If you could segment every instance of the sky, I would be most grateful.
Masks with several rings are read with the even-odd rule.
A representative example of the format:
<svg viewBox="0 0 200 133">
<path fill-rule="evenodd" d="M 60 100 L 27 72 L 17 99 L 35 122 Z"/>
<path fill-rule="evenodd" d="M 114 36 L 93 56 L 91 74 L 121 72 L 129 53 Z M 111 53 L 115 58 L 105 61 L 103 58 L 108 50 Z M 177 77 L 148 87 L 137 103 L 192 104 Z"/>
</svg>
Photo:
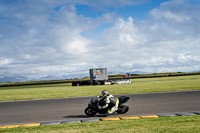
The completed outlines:
<svg viewBox="0 0 200 133">
<path fill-rule="evenodd" d="M 109 72 L 133 72 L 138 71 L 148 73 L 175 72 L 189 72 L 200 71 L 200 4 L 200 0 L 0 0 L 0 78 L 16 76 L 23 76 L 29 79 L 38 79 L 48 76 L 65 77 L 65 75 L 81 74 L 85 74 L 89 76 L 89 68 L 107 68 Z"/>
</svg>

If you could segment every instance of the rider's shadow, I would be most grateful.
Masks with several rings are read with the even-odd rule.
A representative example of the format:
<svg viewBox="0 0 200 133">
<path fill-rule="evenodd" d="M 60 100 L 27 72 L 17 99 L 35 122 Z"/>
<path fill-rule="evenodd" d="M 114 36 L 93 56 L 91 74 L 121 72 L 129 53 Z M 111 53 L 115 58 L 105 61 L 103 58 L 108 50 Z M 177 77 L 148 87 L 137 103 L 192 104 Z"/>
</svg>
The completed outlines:
<svg viewBox="0 0 200 133">
<path fill-rule="evenodd" d="M 88 116 L 84 115 L 72 115 L 68 116 L 64 116 L 63 118 L 90 118 Z"/>
</svg>

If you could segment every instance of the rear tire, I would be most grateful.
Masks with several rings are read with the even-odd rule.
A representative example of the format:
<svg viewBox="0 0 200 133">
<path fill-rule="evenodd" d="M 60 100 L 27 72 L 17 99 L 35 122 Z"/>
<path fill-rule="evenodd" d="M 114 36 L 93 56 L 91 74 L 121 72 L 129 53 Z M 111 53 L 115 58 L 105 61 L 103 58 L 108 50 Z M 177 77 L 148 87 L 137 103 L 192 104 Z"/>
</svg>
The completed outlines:
<svg viewBox="0 0 200 133">
<path fill-rule="evenodd" d="M 98 112 L 91 109 L 93 108 L 88 107 L 85 109 L 85 114 L 90 117 L 95 115 L 95 114 Z"/>
<path fill-rule="evenodd" d="M 129 108 L 130 107 L 126 104 L 122 104 L 120 105 L 119 106 L 117 112 L 119 114 L 124 114 L 128 112 Z"/>
</svg>

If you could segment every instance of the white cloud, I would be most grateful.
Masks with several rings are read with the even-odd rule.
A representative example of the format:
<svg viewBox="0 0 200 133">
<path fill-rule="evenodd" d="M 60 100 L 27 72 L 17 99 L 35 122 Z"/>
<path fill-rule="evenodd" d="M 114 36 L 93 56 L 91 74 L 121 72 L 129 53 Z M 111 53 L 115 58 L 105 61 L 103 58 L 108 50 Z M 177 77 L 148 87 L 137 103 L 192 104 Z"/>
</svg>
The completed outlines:
<svg viewBox="0 0 200 133">
<path fill-rule="evenodd" d="M 104 31 L 100 42 L 105 48 L 101 48 L 102 51 L 104 51 L 104 56 L 101 58 L 108 57 L 104 60 L 109 61 L 113 64 L 109 66 L 121 67 L 121 70 L 130 70 L 131 67 L 137 69 L 144 68 L 143 71 L 147 70 L 146 67 L 152 72 L 161 71 L 179 71 L 179 68 L 184 71 L 191 71 L 191 69 L 186 68 L 191 67 L 199 64 L 199 53 L 197 52 L 200 46 L 199 44 L 200 40 L 198 39 L 199 33 L 194 32 L 195 27 L 191 26 L 193 24 L 197 25 L 198 21 L 194 21 L 194 16 L 188 14 L 186 9 L 190 9 L 189 13 L 190 12 L 197 12 L 200 8 L 193 8 L 185 3 L 174 1 L 172 1 L 161 4 L 161 8 L 152 10 L 150 13 L 154 18 L 152 18 L 146 21 L 138 21 L 134 22 L 130 16 L 127 21 L 120 18 L 116 23 L 115 26 L 108 29 Z M 181 3 L 181 11 L 178 9 Z M 187 66 L 188 67 L 184 67 L 180 67 L 180 65 Z M 183 53 L 188 50 L 187 54 Z M 199 71 L 196 69 L 192 71 Z M 160 68 L 165 67 L 162 69 Z M 170 6 L 173 5 L 173 7 Z"/>
<path fill-rule="evenodd" d="M 121 19 L 123 18 L 119 18 L 113 27 L 110 28 L 105 30 L 102 34 L 101 38 L 98 40 L 104 40 L 99 42 L 101 42 L 107 44 L 108 47 L 112 47 L 114 49 L 118 49 L 120 52 L 123 48 L 127 48 L 129 46 L 136 45 L 136 44 L 144 42 L 145 40 L 135 24 L 134 25 L 134 21 L 131 16 L 126 20 L 128 21 Z"/>
<path fill-rule="evenodd" d="M 65 53 L 70 55 L 79 56 L 83 56 L 83 55 L 88 53 L 88 45 L 90 41 L 84 38 L 80 37 L 78 38 L 77 38 L 71 41 L 72 42 L 65 41 L 62 43 L 61 50 Z"/>
<path fill-rule="evenodd" d="M 8 58 L 0 58 L 0 67 L 6 65 L 10 64 L 13 60 Z"/>
<path fill-rule="evenodd" d="M 195 5 L 189 5 L 191 4 L 187 3 L 189 1 L 181 0 L 170 0 L 167 2 L 163 2 L 160 6 L 159 8 L 156 8 L 151 11 L 150 10 L 150 15 L 152 15 L 156 20 L 163 21 L 167 21 L 169 23 L 192 23 L 194 21 L 199 21 L 199 19 L 200 18 L 196 17 L 200 15 L 198 14 L 200 6 L 199 5 L 193 6 Z M 191 26 L 190 24 L 189 26 Z"/>
<path fill-rule="evenodd" d="M 178 14 L 174 13 L 171 11 L 165 11 L 161 12 L 157 10 L 159 9 L 155 9 L 151 11 L 151 15 L 155 17 L 157 19 L 162 19 L 162 18 L 167 20 L 172 21 L 170 20 L 180 23 L 188 22 L 192 19 L 190 17 L 185 15 L 186 14 Z"/>
<path fill-rule="evenodd" d="M 39 1 L 23 1 L 24 5 L 18 1 L 8 4 L 0 4 L 1 19 L 0 24 L 0 66 L 1 68 L 0 75 L 26 75 L 32 77 L 39 77 L 45 75 L 60 75 L 78 73 L 84 72 L 93 67 L 107 67 L 109 71 L 120 71 L 125 72 L 135 70 L 150 72 L 183 71 L 199 71 L 200 57 L 199 51 L 200 47 L 199 43 L 200 41 L 200 17 L 199 15 L 200 7 L 191 5 L 186 1 L 172 0 L 162 3 L 159 8 L 156 8 L 149 12 L 149 18 L 142 21 L 136 20 L 132 17 L 126 18 L 120 17 L 114 12 L 109 11 L 108 7 L 117 8 L 127 5 L 138 5 L 138 1 L 125 0 L 109 1 L 98 1 L 94 3 L 89 0 L 59 1 L 54 0 L 48 1 L 43 0 Z M 95 17 L 87 17 L 83 14 L 79 15 L 77 13 L 76 4 L 83 4 L 94 8 L 103 13 Z M 88 33 L 92 34 L 95 29 L 106 23 L 111 25 L 99 33 L 98 39 L 94 40 L 82 36 L 81 33 Z"/>
</svg>

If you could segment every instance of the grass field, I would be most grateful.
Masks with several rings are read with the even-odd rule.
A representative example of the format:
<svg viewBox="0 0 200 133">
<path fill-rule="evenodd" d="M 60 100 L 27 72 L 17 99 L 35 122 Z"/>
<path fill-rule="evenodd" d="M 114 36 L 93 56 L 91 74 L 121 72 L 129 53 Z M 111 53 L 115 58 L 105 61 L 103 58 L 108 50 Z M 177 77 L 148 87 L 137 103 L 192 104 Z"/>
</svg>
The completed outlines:
<svg viewBox="0 0 200 133">
<path fill-rule="evenodd" d="M 26 100 L 33 99 L 59 98 L 68 97 L 92 96 L 99 95 L 102 90 L 105 89 L 109 90 L 110 93 L 115 94 L 145 93 L 158 92 L 180 91 L 195 90 L 200 90 L 200 75 L 195 75 L 191 76 L 166 77 L 154 78 L 148 78 L 132 79 L 132 84 L 114 85 L 85 86 L 77 86 L 73 87 L 68 83 L 61 84 L 39 85 L 22 86 L 8 87 L 0 87 L 0 101 Z M 85 123 L 76 123 L 55 125 L 49 126 L 29 127 L 6 129 L 0 129 L 1 133 L 13 132 L 18 133 L 72 133 L 85 133 L 102 132 L 102 131 L 106 133 L 111 132 L 123 133 L 128 132 L 139 132 L 143 133 L 150 132 L 167 132 L 173 133 L 178 132 L 195 133 L 200 131 L 200 115 L 195 116 L 187 116 L 165 117 L 131 120 L 109 121 L 104 121 Z"/>
<path fill-rule="evenodd" d="M 90 122 L 65 124 L 56 125 L 48 126 L 30 127 L 22 128 L 4 129 L 0 129 L 0 132 L 5 133 L 9 132 L 20 133 L 72 133 L 111 133 L 109 132 L 118 133 L 132 133 L 136 132 L 143 133 L 191 133 L 198 133 L 200 130 L 200 115 L 196 115 L 198 116 L 185 116 L 167 117 L 151 118 L 132 120 L 109 121 Z"/>
<path fill-rule="evenodd" d="M 7 101 L 22 100 L 37 99 L 58 98 L 71 97 L 92 96 L 99 95 L 102 90 L 106 89 L 112 94 L 120 94 L 141 93 L 162 92 L 177 91 L 196 90 L 200 90 L 200 75 L 193 75 L 191 76 L 184 76 L 170 77 L 148 78 L 132 79 L 132 83 L 130 84 L 116 85 L 107 85 L 85 86 L 72 86 L 68 83 L 58 84 L 36 85 L 24 86 L 4 87 L 0 87 L 0 101 Z"/>
</svg>

